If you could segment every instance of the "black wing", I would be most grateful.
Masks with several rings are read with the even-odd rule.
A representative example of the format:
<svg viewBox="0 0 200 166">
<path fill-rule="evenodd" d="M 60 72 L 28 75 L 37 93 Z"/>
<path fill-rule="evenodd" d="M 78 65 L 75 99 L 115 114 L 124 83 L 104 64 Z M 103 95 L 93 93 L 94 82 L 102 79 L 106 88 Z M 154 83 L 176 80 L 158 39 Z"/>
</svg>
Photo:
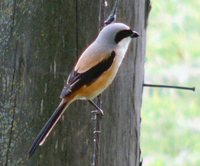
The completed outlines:
<svg viewBox="0 0 200 166">
<path fill-rule="evenodd" d="M 114 53 L 116 52 L 112 51 L 110 56 L 109 56 L 93 67 L 91 68 L 87 71 L 82 73 L 78 73 L 78 72 L 73 70 L 70 74 L 68 78 L 67 84 L 64 87 L 61 93 L 60 97 L 62 98 L 68 95 L 72 92 L 78 89 L 84 85 L 89 85 L 93 82 L 103 73 L 109 69 L 112 64 L 116 54 Z"/>
</svg>

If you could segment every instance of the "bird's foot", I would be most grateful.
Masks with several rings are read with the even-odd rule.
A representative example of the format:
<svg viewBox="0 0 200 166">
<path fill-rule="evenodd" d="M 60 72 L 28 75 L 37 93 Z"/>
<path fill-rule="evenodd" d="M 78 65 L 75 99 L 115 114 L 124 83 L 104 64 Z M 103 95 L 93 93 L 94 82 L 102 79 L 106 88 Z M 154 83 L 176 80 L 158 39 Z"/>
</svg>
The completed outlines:
<svg viewBox="0 0 200 166">
<path fill-rule="evenodd" d="M 90 112 L 93 114 L 99 115 L 103 116 L 104 114 L 104 113 L 102 109 L 97 109 Z"/>
<path fill-rule="evenodd" d="M 103 110 L 91 100 L 88 100 L 90 104 L 91 104 L 97 109 L 90 112 L 93 114 L 99 115 L 103 116 L 104 114 Z"/>
</svg>

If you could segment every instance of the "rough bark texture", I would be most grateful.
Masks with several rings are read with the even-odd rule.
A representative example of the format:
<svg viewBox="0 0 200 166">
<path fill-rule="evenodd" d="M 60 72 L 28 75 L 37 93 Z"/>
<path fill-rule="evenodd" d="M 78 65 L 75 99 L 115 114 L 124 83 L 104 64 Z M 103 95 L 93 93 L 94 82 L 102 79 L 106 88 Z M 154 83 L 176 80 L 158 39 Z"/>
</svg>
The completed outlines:
<svg viewBox="0 0 200 166">
<path fill-rule="evenodd" d="M 1 2 L 1 18 L 0 51 L 1 55 L 0 62 L 0 133 L 0 165 L 45 165 L 52 166 L 56 165 L 63 166 L 87 166 L 91 164 L 92 154 L 92 125 L 90 112 L 93 108 L 86 102 L 78 101 L 72 104 L 68 109 L 61 120 L 57 125 L 45 144 L 37 150 L 36 154 L 29 160 L 27 157 L 28 150 L 33 140 L 42 127 L 54 110 L 59 102 L 59 95 L 67 76 L 81 52 L 96 37 L 99 26 L 99 2 L 83 0 L 60 0 L 56 1 L 50 0 L 26 0 L 22 1 L 14 0 Z M 145 5 L 147 1 L 143 0 L 127 0 L 119 2 L 118 16 L 117 20 L 128 24 L 140 33 L 141 37 L 133 41 L 117 77 L 112 85 L 100 98 L 105 115 L 102 120 L 102 127 L 100 157 L 100 166 L 106 166 L 139 165 L 140 111 L 142 100 L 142 88 L 144 72 L 144 65 L 145 43 L 146 38 L 145 31 L 146 8 Z M 107 16 L 114 2 L 108 1 L 109 7 L 105 9 Z"/>
</svg>

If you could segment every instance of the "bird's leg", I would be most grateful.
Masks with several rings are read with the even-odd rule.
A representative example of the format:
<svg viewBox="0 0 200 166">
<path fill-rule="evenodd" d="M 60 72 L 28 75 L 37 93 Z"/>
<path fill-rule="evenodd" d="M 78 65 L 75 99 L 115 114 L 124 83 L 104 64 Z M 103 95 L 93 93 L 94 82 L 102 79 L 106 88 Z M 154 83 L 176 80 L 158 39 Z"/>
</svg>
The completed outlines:
<svg viewBox="0 0 200 166">
<path fill-rule="evenodd" d="M 94 111 L 92 111 L 92 113 L 99 114 L 102 116 L 104 115 L 104 113 L 102 109 L 98 106 L 91 100 L 88 100 L 90 104 L 91 104 L 97 109 Z"/>
</svg>

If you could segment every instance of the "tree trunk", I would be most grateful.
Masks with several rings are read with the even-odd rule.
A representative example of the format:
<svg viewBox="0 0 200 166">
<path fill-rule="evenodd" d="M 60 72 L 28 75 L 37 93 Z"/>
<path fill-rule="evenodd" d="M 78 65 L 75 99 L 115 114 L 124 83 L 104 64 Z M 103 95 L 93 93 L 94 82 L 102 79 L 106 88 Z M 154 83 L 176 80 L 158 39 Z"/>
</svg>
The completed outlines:
<svg viewBox="0 0 200 166">
<path fill-rule="evenodd" d="M 97 35 L 99 26 L 99 2 L 83 0 L 61 0 L 57 1 L 49 0 L 30 0 L 20 1 L 15 0 L 1 2 L 1 14 L 0 55 L 0 76 L 1 80 L 0 87 L 0 148 L 0 165 L 34 165 L 83 166 L 91 165 L 92 157 L 92 124 L 90 111 L 93 109 L 86 101 L 77 101 L 70 106 L 43 146 L 39 148 L 31 159 L 27 159 L 27 153 L 32 142 L 59 102 L 59 94 L 69 73 L 81 52 L 92 42 Z M 140 38 L 134 40 L 131 45 L 118 74 L 112 86 L 100 96 L 101 106 L 104 111 L 105 115 L 102 119 L 100 147 L 99 165 L 106 166 L 139 165 L 140 153 L 139 141 L 140 137 L 140 111 L 142 100 L 142 96 L 144 69 L 144 58 L 145 50 L 147 9 L 146 6 L 148 0 L 128 0 L 124 1 L 120 1 L 117 16 L 117 20 L 127 24 L 140 33 Z M 109 14 L 114 2 L 108 1 L 109 8 L 105 8 L 106 16 Z"/>
</svg>

